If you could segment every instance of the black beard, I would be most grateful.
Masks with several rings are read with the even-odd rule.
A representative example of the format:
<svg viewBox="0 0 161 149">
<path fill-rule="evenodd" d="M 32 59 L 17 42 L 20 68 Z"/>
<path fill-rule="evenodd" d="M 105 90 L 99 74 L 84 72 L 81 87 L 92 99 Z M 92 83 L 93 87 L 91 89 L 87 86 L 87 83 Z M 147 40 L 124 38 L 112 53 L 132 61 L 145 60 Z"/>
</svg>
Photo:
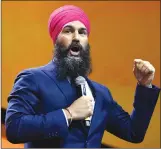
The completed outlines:
<svg viewBox="0 0 161 149">
<path fill-rule="evenodd" d="M 90 46 L 88 43 L 84 49 L 79 43 L 72 42 L 70 46 L 67 48 L 63 48 L 65 47 L 58 43 L 55 46 L 54 59 L 55 65 L 56 63 L 57 79 L 58 79 L 62 80 L 67 78 L 68 77 L 72 78 L 70 79 L 74 79 L 78 76 L 84 76 L 84 77 L 90 74 L 92 71 L 91 59 L 90 54 Z M 70 49 L 75 45 L 80 48 L 79 49 L 80 53 L 79 58 L 75 59 L 77 58 L 70 56 L 68 56 Z"/>
</svg>

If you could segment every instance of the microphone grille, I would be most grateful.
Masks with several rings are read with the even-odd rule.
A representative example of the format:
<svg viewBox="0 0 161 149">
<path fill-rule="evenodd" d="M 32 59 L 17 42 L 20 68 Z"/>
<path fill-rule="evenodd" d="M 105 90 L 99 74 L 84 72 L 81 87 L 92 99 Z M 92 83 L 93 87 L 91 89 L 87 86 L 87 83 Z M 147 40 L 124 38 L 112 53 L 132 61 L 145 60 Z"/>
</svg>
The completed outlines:
<svg viewBox="0 0 161 149">
<path fill-rule="evenodd" d="M 80 76 L 78 76 L 75 80 L 76 85 L 80 85 L 85 84 L 86 81 L 84 77 Z"/>
</svg>

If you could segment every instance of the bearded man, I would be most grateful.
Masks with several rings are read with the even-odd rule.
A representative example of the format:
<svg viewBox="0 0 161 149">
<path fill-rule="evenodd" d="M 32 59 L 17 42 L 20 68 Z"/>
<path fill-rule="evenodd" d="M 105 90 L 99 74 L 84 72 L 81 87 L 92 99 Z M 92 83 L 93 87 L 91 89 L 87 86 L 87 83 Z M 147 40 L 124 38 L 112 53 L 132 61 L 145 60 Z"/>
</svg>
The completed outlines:
<svg viewBox="0 0 161 149">
<path fill-rule="evenodd" d="M 50 16 L 48 24 L 49 32 L 54 44 L 55 50 L 52 61 L 47 65 L 37 68 L 28 69 L 21 72 L 16 79 L 11 93 L 8 98 L 8 105 L 5 124 L 6 124 L 6 134 L 9 141 L 13 143 L 25 143 L 25 148 L 49 148 L 53 147 L 70 148 L 100 148 L 104 131 L 107 131 L 129 142 L 138 143 L 143 141 L 147 129 L 159 95 L 160 89 L 152 84 L 152 81 L 154 77 L 155 69 L 149 62 L 139 59 L 135 59 L 133 71 L 138 83 L 137 82 L 133 111 L 131 115 L 126 112 L 114 101 L 108 88 L 100 84 L 90 80 L 88 76 L 92 71 L 90 52 L 90 46 L 88 42 L 88 37 L 90 33 L 90 24 L 87 16 L 82 9 L 72 5 L 65 5 L 55 10 Z"/>
</svg>

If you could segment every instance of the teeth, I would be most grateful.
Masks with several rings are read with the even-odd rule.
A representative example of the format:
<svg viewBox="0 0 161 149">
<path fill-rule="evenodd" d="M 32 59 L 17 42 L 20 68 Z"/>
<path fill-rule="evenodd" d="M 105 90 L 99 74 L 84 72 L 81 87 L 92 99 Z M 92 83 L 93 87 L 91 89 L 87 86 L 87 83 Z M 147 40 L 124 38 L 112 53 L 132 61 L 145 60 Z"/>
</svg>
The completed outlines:
<svg viewBox="0 0 161 149">
<path fill-rule="evenodd" d="M 70 54 L 76 56 L 79 55 L 79 51 L 76 52 L 71 50 L 70 52 L 72 53 Z"/>
</svg>

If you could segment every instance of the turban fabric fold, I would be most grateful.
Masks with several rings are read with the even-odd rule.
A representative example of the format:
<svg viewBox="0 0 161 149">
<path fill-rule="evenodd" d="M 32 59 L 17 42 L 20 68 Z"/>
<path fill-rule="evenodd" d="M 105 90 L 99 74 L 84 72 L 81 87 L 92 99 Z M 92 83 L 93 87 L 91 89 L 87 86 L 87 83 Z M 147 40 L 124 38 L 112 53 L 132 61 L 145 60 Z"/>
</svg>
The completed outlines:
<svg viewBox="0 0 161 149">
<path fill-rule="evenodd" d="M 50 36 L 54 42 L 56 41 L 57 37 L 61 31 L 64 25 L 70 22 L 75 21 L 79 21 L 84 24 L 87 30 L 88 36 L 90 32 L 90 23 L 88 18 L 84 11 L 80 8 L 72 5 L 66 5 L 64 6 L 63 6 L 59 8 L 52 12 L 49 18 L 48 23 L 48 28 L 50 35 Z"/>
</svg>

